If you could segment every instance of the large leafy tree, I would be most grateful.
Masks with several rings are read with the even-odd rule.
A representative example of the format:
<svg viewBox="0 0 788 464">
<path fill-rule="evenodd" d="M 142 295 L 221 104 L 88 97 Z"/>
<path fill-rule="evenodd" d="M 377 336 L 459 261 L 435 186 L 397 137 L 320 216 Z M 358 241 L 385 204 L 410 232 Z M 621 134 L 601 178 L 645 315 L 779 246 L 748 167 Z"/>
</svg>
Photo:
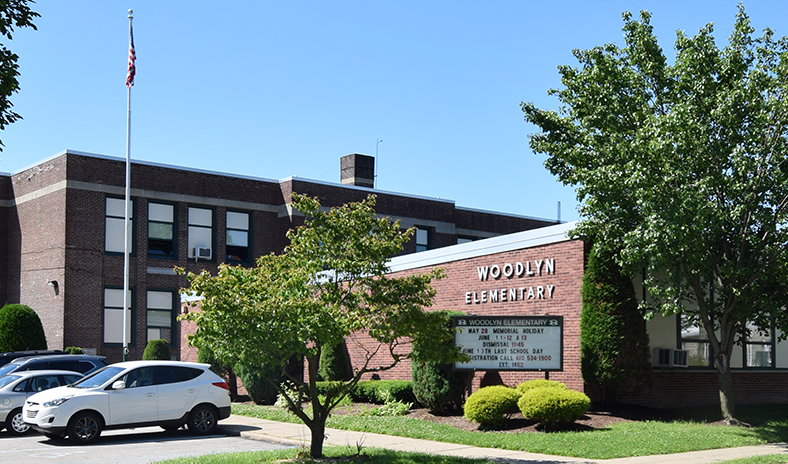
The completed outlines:
<svg viewBox="0 0 788 464">
<path fill-rule="evenodd" d="M 387 276 L 387 260 L 399 251 L 414 231 L 402 231 L 398 222 L 376 217 L 374 210 L 375 197 L 325 211 L 315 198 L 294 195 L 292 206 L 306 216 L 305 225 L 288 231 L 290 243 L 283 254 L 261 256 L 253 268 L 221 265 L 217 275 L 189 273 L 190 291 L 202 297 L 199 311 L 190 312 L 184 318 L 195 322 L 199 328 L 189 341 L 198 347 L 209 346 L 223 363 L 232 360 L 246 366 L 268 365 L 277 367 L 295 387 L 297 395 L 284 395 L 291 409 L 311 430 L 310 456 L 322 457 L 325 423 L 330 412 L 364 374 L 390 369 L 411 355 L 410 340 L 417 340 L 435 359 L 449 361 L 456 355 L 456 350 L 446 350 L 444 342 L 452 339 L 452 333 L 438 313 L 425 311 L 436 292 L 430 282 L 443 274 L 441 270 L 399 277 Z M 353 377 L 323 396 L 318 394 L 317 385 L 321 348 L 340 344 L 344 340 L 366 350 L 363 359 L 353 366 Z M 305 382 L 286 368 L 293 356 L 305 358 L 308 377 Z M 284 393 L 284 386 L 271 381 L 277 392 Z M 301 408 L 304 401 L 312 408 Z"/>
<path fill-rule="evenodd" d="M 624 48 L 611 44 L 573 53 L 580 66 L 560 66 L 563 88 L 551 91 L 562 103 L 557 112 L 522 103 L 525 119 L 542 129 L 529 141 L 534 152 L 547 154 L 546 167 L 564 183 L 576 186 L 582 219 L 576 233 L 615 253 L 616 259 L 628 274 L 646 267 L 649 277 L 646 283 L 654 308 L 667 315 L 682 312 L 708 333 L 719 381 L 721 409 L 726 420 L 733 422 L 735 413 L 730 359 L 734 345 L 753 330 L 788 329 L 788 313 L 784 306 L 788 292 L 788 164 L 788 41 L 767 29 L 757 38 L 743 7 L 739 6 L 734 28 L 725 47 L 716 46 L 711 23 L 693 37 L 677 32 L 674 64 L 670 64 L 653 33 L 648 12 L 641 13 L 639 22 L 624 12 Z"/>
<path fill-rule="evenodd" d="M 17 61 L 19 56 L 10 51 L 4 44 L 0 44 L 0 130 L 22 117 L 12 110 L 13 105 L 9 99 L 12 94 L 18 91 L 19 85 L 17 78 L 19 74 Z M 36 29 L 32 21 L 40 15 L 30 9 L 28 3 L 35 3 L 31 0 L 5 0 L 0 2 L 0 32 L 6 39 L 11 40 L 14 27 L 29 27 Z M 2 150 L 2 142 L 0 142 L 0 150 Z"/>
</svg>

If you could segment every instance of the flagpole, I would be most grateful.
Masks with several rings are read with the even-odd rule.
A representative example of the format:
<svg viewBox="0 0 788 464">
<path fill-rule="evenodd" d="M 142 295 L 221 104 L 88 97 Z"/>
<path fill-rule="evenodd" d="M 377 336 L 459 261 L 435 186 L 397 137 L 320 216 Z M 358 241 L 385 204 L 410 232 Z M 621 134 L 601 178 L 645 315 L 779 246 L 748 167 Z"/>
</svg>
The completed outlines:
<svg viewBox="0 0 788 464">
<path fill-rule="evenodd" d="M 129 288 L 129 258 L 130 252 L 129 221 L 130 214 L 129 210 L 130 198 L 130 157 L 131 105 L 131 89 L 135 72 L 135 54 L 133 42 L 133 31 L 132 26 L 133 16 L 133 12 L 130 8 L 128 11 L 129 27 L 129 63 L 126 81 L 127 91 L 127 111 L 125 177 L 125 196 L 124 219 L 124 264 L 123 287 L 123 329 L 122 339 L 123 351 L 122 360 L 126 361 L 129 350 L 127 336 L 129 304 L 128 298 Z"/>
</svg>

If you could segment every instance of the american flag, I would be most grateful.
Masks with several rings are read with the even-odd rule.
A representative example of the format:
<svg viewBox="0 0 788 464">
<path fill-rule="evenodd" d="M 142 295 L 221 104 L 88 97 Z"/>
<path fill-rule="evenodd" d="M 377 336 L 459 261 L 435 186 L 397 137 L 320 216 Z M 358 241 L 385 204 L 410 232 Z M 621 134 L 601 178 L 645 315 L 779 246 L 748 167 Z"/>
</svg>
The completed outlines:
<svg viewBox="0 0 788 464">
<path fill-rule="evenodd" d="M 133 38 L 133 32 L 130 24 L 130 41 L 128 59 L 128 68 L 126 80 L 126 86 L 130 87 L 134 85 L 134 79 L 136 72 L 135 62 L 136 60 L 136 56 Z"/>
</svg>

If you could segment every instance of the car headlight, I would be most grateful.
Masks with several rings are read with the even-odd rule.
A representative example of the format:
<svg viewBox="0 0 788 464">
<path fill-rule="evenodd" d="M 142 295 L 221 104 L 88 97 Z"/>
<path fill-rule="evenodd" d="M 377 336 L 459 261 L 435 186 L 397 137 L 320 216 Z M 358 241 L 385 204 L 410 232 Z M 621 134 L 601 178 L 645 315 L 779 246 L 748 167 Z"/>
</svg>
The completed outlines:
<svg viewBox="0 0 788 464">
<path fill-rule="evenodd" d="M 58 406 L 64 403 L 68 400 L 74 396 L 72 394 L 71 396 L 63 397 L 58 398 L 51 401 L 45 402 L 43 404 L 44 407 L 53 407 Z"/>
</svg>

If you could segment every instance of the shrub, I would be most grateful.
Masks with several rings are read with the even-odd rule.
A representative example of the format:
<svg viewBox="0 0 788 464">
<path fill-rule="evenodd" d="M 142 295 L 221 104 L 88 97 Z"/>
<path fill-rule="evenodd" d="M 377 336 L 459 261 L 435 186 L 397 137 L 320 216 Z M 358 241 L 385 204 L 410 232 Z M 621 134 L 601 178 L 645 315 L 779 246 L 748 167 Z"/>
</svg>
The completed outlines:
<svg viewBox="0 0 788 464">
<path fill-rule="evenodd" d="M 649 383 L 652 370 L 649 359 L 649 340 L 644 319 L 638 308 L 637 300 L 631 279 L 623 275 L 619 266 L 615 263 L 612 255 L 604 253 L 595 246 L 590 253 L 582 284 L 582 305 L 580 327 L 581 371 L 585 382 L 600 391 L 605 405 L 610 406 L 627 394 L 637 391 Z"/>
<path fill-rule="evenodd" d="M 349 355 L 344 341 L 335 345 L 323 346 L 321 349 L 318 372 L 318 379 L 324 381 L 342 381 L 351 379 L 351 369 Z"/>
<path fill-rule="evenodd" d="M 565 384 L 560 382 L 544 379 L 534 379 L 532 380 L 526 381 L 519 384 L 516 389 L 521 395 L 530 390 L 536 388 L 557 388 L 565 390 L 569 388 Z"/>
<path fill-rule="evenodd" d="M 452 363 L 442 363 L 431 361 L 423 361 L 418 358 L 422 348 L 416 340 L 413 345 L 412 374 L 414 395 L 417 401 L 433 412 L 440 413 L 450 409 L 461 409 L 465 397 L 469 375 L 473 375 L 467 371 L 454 370 Z M 451 325 L 451 316 L 462 313 L 444 311 L 446 325 Z M 447 343 L 448 348 L 454 346 L 453 340 Z"/>
<path fill-rule="evenodd" d="M 548 429 L 555 428 L 558 424 L 574 422 L 586 412 L 590 404 L 590 399 L 583 393 L 574 390 L 551 387 L 543 387 L 527 390 L 516 403 L 525 418 L 534 420 L 542 424 Z"/>
<path fill-rule="evenodd" d="M 412 382 L 403 380 L 372 380 L 358 382 L 350 393 L 353 400 L 359 402 L 368 402 L 378 404 L 383 404 L 389 401 L 399 401 L 405 403 L 409 402 L 412 403 L 416 401 L 413 392 Z"/>
<path fill-rule="evenodd" d="M 516 389 L 501 385 L 496 385 L 481 388 L 469 396 L 465 403 L 464 410 L 464 417 L 469 420 L 484 425 L 498 425 L 503 422 L 516 407 L 518 399 L 520 396 Z"/>
<path fill-rule="evenodd" d="M 40 319 L 33 309 L 28 306 L 20 304 L 9 304 L 0 308 L 0 352 L 35 350 L 47 350 L 47 343 L 43 327 Z"/>
<path fill-rule="evenodd" d="M 142 360 L 171 360 L 171 355 L 167 340 L 162 339 L 149 340 L 143 353 Z"/>
<path fill-rule="evenodd" d="M 266 365 L 248 367 L 239 363 L 235 367 L 235 372 L 240 378 L 251 400 L 260 405 L 272 405 L 276 402 L 278 393 L 275 387 L 269 380 L 273 381 L 278 385 L 285 381 L 285 375 L 279 370 Z"/>
<path fill-rule="evenodd" d="M 209 364 L 212 371 L 221 377 L 227 382 L 230 394 L 231 400 L 234 401 L 238 398 L 238 393 L 237 378 L 232 366 L 219 361 L 210 347 L 205 346 L 198 349 L 197 362 L 202 363 Z"/>
<path fill-rule="evenodd" d="M 406 415 L 412 407 L 413 403 L 406 403 L 398 401 L 390 401 L 392 402 L 387 402 L 382 406 L 377 407 L 362 413 L 362 415 L 371 416 L 399 416 Z"/>
<path fill-rule="evenodd" d="M 69 346 L 71 347 L 66 347 L 64 351 L 68 352 L 70 354 L 74 354 L 76 355 L 83 354 L 83 351 L 81 347 Z"/>
</svg>

